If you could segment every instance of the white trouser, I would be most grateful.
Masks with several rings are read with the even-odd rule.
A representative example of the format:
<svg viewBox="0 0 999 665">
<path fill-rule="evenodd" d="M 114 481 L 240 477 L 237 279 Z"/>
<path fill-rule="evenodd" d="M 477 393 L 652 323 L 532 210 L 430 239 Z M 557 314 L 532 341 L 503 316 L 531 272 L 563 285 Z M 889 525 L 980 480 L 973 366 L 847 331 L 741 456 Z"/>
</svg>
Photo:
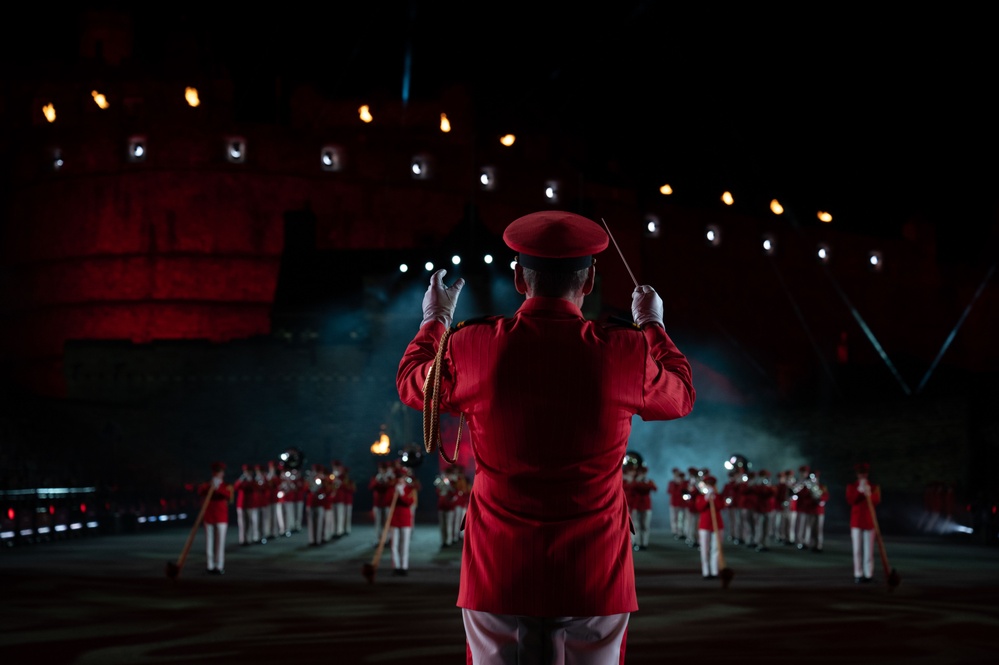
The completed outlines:
<svg viewBox="0 0 999 665">
<path fill-rule="evenodd" d="M 352 521 L 353 505 L 352 503 L 346 503 L 345 506 L 345 534 L 350 534 L 351 532 Z"/>
<path fill-rule="evenodd" d="M 237 507 L 236 511 L 238 532 L 238 541 L 240 545 L 246 544 L 248 541 L 248 518 L 247 509 Z"/>
<path fill-rule="evenodd" d="M 341 536 L 345 534 L 346 530 L 346 520 L 347 504 L 343 503 L 334 504 L 335 517 L 334 536 Z"/>
<path fill-rule="evenodd" d="M 394 569 L 408 570 L 409 564 L 409 555 L 412 527 L 391 527 L 391 549 L 393 564 Z"/>
<path fill-rule="evenodd" d="M 249 518 L 249 531 L 248 536 L 249 542 L 255 543 L 261 541 L 260 523 L 261 509 L 257 507 L 248 509 Z"/>
<path fill-rule="evenodd" d="M 331 540 L 333 536 L 335 525 L 335 505 L 325 509 L 324 514 L 324 520 L 322 540 L 323 542 L 327 542 Z"/>
<path fill-rule="evenodd" d="M 213 569 L 224 570 L 225 548 L 225 542 L 228 523 L 217 523 L 213 524 L 205 523 L 207 565 L 207 569 L 211 570 Z"/>
<path fill-rule="evenodd" d="M 462 613 L 468 649 L 474 665 L 612 665 L 624 662 L 624 644 L 630 615 L 626 613 L 606 616 L 549 618 L 493 614 L 463 608 Z"/>
<path fill-rule="evenodd" d="M 451 510 L 438 510 L 441 541 L 441 545 L 451 545 L 455 540 L 455 529 L 456 517 L 455 512 L 452 508 Z"/>
<path fill-rule="evenodd" d="M 460 505 L 455 507 L 455 521 L 456 539 L 462 539 L 464 534 L 464 518 L 467 510 L 465 506 Z"/>
<path fill-rule="evenodd" d="M 308 515 L 308 541 L 310 545 L 315 544 L 321 544 L 323 541 L 323 532 L 325 520 L 325 511 L 323 507 L 319 506 L 311 506 Z"/>
<path fill-rule="evenodd" d="M 815 547 L 820 550 L 823 550 L 824 536 L 824 529 L 825 513 L 816 515 L 815 524 Z"/>
<path fill-rule="evenodd" d="M 652 510 L 634 510 L 632 513 L 632 518 L 635 525 L 636 531 L 633 538 L 633 544 L 638 546 L 647 547 L 649 542 Z"/>
<path fill-rule="evenodd" d="M 294 503 L 285 501 L 279 505 L 279 509 L 277 514 L 279 535 L 285 535 L 291 532 L 294 521 Z"/>
<path fill-rule="evenodd" d="M 304 501 L 296 501 L 294 504 L 294 520 L 292 524 L 292 531 L 300 531 L 302 528 L 304 512 Z"/>
<path fill-rule="evenodd" d="M 718 540 L 714 535 L 713 531 L 705 529 L 699 529 L 700 557 L 701 557 L 702 575 L 707 576 L 711 575 L 715 576 L 719 576 L 719 559 Z"/>
<path fill-rule="evenodd" d="M 851 536 L 853 556 L 854 574 L 855 578 L 871 578 L 873 575 L 873 560 L 874 538 L 875 532 L 872 530 L 863 530 L 852 526 L 851 531 Z"/>
<path fill-rule="evenodd" d="M 260 507 L 261 523 L 261 532 L 260 534 L 262 539 L 273 538 L 273 503 Z"/>
<path fill-rule="evenodd" d="M 375 537 L 375 543 L 377 544 L 381 539 L 385 521 L 387 517 L 388 509 L 387 507 L 379 507 L 377 506 L 373 508 L 373 514 Z"/>
</svg>

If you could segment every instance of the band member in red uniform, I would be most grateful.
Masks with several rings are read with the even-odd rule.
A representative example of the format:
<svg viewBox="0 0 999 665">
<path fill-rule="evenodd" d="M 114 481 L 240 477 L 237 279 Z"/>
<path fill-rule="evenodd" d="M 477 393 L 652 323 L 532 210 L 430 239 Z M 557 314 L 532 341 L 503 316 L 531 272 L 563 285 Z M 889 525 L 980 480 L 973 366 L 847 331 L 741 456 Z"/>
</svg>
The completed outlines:
<svg viewBox="0 0 999 665">
<path fill-rule="evenodd" d="M 239 546 L 251 544 L 250 511 L 253 501 L 254 483 L 252 469 L 249 464 L 242 464 L 241 474 L 235 483 L 237 524 Z"/>
<path fill-rule="evenodd" d="M 522 216 L 507 227 L 503 239 L 518 255 L 513 277 L 515 286 L 527 299 L 512 318 L 490 317 L 452 330 L 441 364 L 440 411 L 465 416 L 477 471 L 468 508 L 457 605 L 463 610 L 470 663 L 548 662 L 607 663 L 623 659 L 628 614 L 638 609 L 628 519 L 621 474 L 633 415 L 649 420 L 668 420 L 688 415 L 695 400 L 689 364 L 664 331 L 662 300 L 650 286 L 637 286 L 632 294 L 633 325 L 602 325 L 585 319 L 580 308 L 596 282 L 593 255 L 609 246 L 608 234 L 595 222 L 570 212 L 548 211 Z M 450 327 L 463 279 L 446 288 L 443 270 L 435 273 L 424 298 L 423 323 L 401 360 L 396 383 L 403 403 L 418 409 L 423 408 L 423 388 L 445 331 Z"/>
<path fill-rule="evenodd" d="M 871 483 L 869 479 L 870 466 L 866 463 L 859 463 L 855 466 L 856 480 L 846 487 L 846 498 L 851 510 L 850 520 L 854 575 L 855 583 L 868 583 L 872 581 L 874 565 L 873 556 L 875 535 L 873 518 L 870 506 L 877 506 L 881 500 L 880 487 Z"/>
<path fill-rule="evenodd" d="M 669 496 L 669 505 L 670 527 L 671 533 L 674 539 L 678 539 L 682 538 L 684 523 L 685 511 L 683 499 L 683 495 L 686 484 L 685 476 L 679 468 L 673 467 L 673 477 L 669 482 L 667 488 L 667 492 Z"/>
<path fill-rule="evenodd" d="M 704 479 L 704 490 L 698 489 L 694 502 L 695 508 L 699 515 L 698 522 L 698 528 L 701 564 L 703 579 L 713 579 L 719 577 L 719 553 L 718 540 L 721 536 L 721 532 L 724 526 L 720 509 L 723 504 L 716 487 L 717 480 L 712 476 L 708 476 Z M 712 505 L 714 509 L 714 520 L 712 516 Z"/>
<path fill-rule="evenodd" d="M 648 465 L 643 463 L 638 467 L 632 489 L 633 502 L 632 507 L 632 512 L 634 524 L 636 530 L 634 550 L 644 550 L 648 548 L 651 528 L 652 508 L 651 492 L 658 491 L 655 482 L 648 478 Z"/>
<path fill-rule="evenodd" d="M 224 573 L 225 559 L 225 543 L 229 517 L 229 504 L 232 493 L 232 487 L 224 484 L 225 463 L 215 462 L 211 464 L 212 476 L 210 481 L 202 484 L 199 488 L 198 492 L 200 496 L 207 496 L 210 487 L 212 493 L 203 517 L 206 539 L 207 570 L 209 574 L 220 575 Z"/>
<path fill-rule="evenodd" d="M 406 467 L 400 467 L 393 490 L 397 495 L 395 507 L 390 520 L 391 550 L 394 570 L 393 575 L 408 575 L 410 544 L 413 525 L 413 513 L 411 509 L 415 501 L 417 492 L 410 469 Z"/>
<path fill-rule="evenodd" d="M 370 479 L 369 488 L 372 494 L 374 533 L 374 542 L 376 547 L 380 540 L 387 516 L 395 481 L 394 472 L 388 462 L 382 461 L 377 464 L 377 473 Z"/>
</svg>

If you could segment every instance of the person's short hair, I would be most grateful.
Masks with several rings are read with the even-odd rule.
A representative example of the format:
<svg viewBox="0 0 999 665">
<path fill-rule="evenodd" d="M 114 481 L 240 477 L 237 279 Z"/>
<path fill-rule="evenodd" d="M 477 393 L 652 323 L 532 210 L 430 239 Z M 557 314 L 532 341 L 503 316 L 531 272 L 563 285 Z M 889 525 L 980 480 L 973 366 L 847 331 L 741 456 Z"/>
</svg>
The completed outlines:
<svg viewBox="0 0 999 665">
<path fill-rule="evenodd" d="M 522 268 L 525 282 L 534 296 L 560 298 L 577 294 L 582 290 L 588 276 L 589 267 L 571 272 L 555 272 L 534 270 L 527 268 Z"/>
</svg>

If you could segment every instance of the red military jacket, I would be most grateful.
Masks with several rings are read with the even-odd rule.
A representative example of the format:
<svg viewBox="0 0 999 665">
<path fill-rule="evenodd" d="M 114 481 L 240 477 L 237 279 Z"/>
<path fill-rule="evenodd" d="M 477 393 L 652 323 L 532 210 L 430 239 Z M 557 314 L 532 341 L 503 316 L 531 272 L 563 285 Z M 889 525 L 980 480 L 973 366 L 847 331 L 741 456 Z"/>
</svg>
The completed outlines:
<svg viewBox="0 0 999 665">
<path fill-rule="evenodd" d="M 870 508 L 867 503 L 867 496 L 858 490 L 858 481 L 854 481 L 846 487 L 846 499 L 851 508 L 850 527 L 866 530 L 874 530 L 874 523 Z M 872 505 L 877 506 L 881 501 L 880 487 L 868 481 L 871 487 L 870 496 Z"/>
<path fill-rule="evenodd" d="M 441 412 L 465 414 L 476 471 L 465 521 L 458 607 L 494 613 L 539 616 L 596 616 L 636 611 L 637 607 L 628 512 L 620 473 L 634 414 L 648 421 L 679 418 L 691 412 L 695 397 L 689 364 L 662 328 L 606 327 L 584 319 L 578 307 L 564 299 L 536 297 L 526 300 L 512 319 L 493 318 L 457 329 L 449 339 L 442 389 Z M 403 403 L 422 409 L 424 383 L 445 326 L 434 321 L 422 326 L 402 357 L 396 383 Z"/>
<path fill-rule="evenodd" d="M 206 508 L 203 519 L 204 524 L 215 524 L 228 523 L 228 507 L 233 490 L 232 486 L 224 483 L 217 488 L 215 488 Z M 203 497 L 207 495 L 212 484 L 208 481 L 200 485 L 198 489 L 198 494 Z"/>
</svg>

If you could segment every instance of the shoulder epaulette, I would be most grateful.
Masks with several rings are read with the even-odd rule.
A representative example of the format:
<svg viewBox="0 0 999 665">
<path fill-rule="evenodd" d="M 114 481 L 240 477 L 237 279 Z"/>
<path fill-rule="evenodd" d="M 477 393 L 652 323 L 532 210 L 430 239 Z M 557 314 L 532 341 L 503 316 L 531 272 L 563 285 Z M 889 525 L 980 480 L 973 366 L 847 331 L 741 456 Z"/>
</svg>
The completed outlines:
<svg viewBox="0 0 999 665">
<path fill-rule="evenodd" d="M 623 328 L 640 331 L 641 329 L 636 323 L 629 319 L 617 315 L 611 316 L 605 322 L 604 327 L 609 328 Z"/>
<path fill-rule="evenodd" d="M 452 326 L 452 330 L 457 330 L 469 325 L 494 322 L 495 321 L 504 318 L 500 315 L 486 315 L 462 321 L 457 323 Z"/>
</svg>

